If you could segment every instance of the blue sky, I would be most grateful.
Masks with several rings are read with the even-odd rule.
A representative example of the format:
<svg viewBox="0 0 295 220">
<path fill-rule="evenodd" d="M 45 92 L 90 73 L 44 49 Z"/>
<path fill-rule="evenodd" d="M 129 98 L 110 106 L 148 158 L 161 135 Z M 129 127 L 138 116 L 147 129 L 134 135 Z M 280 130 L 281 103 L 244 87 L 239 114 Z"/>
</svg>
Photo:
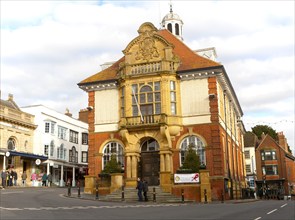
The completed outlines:
<svg viewBox="0 0 295 220">
<path fill-rule="evenodd" d="M 25 1 L 2 1 L 0 2 L 1 16 L 1 93 L 2 99 L 6 99 L 9 92 L 13 94 L 16 102 L 21 106 L 37 104 L 42 104 L 61 112 L 68 108 L 76 117 L 79 110 L 87 107 L 87 94 L 78 88 L 77 83 L 101 70 L 100 65 L 105 62 L 117 60 L 123 55 L 122 51 L 133 38 L 137 36 L 137 31 L 142 22 L 152 22 L 158 29 L 162 18 L 169 12 L 169 1 Z M 218 55 L 218 61 L 224 65 L 242 107 L 244 114 L 243 120 L 247 130 L 259 123 L 271 126 L 277 131 L 283 131 L 287 138 L 290 146 L 294 150 L 294 42 L 295 38 L 294 13 L 295 2 L 291 1 L 173 1 L 173 11 L 181 17 L 184 23 L 183 32 L 184 42 L 192 49 L 215 47 Z"/>
</svg>

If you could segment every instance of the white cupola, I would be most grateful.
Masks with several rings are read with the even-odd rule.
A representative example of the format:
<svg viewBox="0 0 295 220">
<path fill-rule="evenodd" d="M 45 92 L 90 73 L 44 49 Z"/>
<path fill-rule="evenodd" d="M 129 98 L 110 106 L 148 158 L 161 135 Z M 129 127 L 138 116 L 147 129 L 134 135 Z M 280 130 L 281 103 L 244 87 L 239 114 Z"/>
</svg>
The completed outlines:
<svg viewBox="0 0 295 220">
<path fill-rule="evenodd" d="M 172 6 L 171 2 L 170 4 L 170 11 L 162 20 L 161 24 L 162 28 L 164 28 L 168 30 L 179 39 L 183 41 L 182 32 L 183 21 L 180 18 L 176 13 L 173 13 Z"/>
</svg>

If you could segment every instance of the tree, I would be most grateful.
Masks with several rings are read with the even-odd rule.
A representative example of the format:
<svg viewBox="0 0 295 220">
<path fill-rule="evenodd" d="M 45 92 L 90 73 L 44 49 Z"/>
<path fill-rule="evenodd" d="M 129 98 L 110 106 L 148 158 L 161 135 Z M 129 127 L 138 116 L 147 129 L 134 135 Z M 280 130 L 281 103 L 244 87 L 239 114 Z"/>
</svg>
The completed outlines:
<svg viewBox="0 0 295 220">
<path fill-rule="evenodd" d="M 117 173 L 121 173 L 122 169 L 121 170 L 121 165 L 118 163 L 115 155 L 112 155 L 110 160 L 107 162 L 105 167 L 104 170 L 102 170 L 101 174 L 106 174 Z"/>
<path fill-rule="evenodd" d="M 195 148 L 193 144 L 189 144 L 187 151 L 185 155 L 185 158 L 183 164 L 181 168 L 182 170 L 186 169 L 190 170 L 194 173 L 199 172 L 200 166 L 200 161 L 199 157 L 196 153 Z"/>
<path fill-rule="evenodd" d="M 256 125 L 256 126 L 251 128 L 253 133 L 261 140 L 262 133 L 270 135 L 274 140 L 278 141 L 278 138 L 277 133 L 274 129 L 269 126 L 265 125 Z"/>
</svg>

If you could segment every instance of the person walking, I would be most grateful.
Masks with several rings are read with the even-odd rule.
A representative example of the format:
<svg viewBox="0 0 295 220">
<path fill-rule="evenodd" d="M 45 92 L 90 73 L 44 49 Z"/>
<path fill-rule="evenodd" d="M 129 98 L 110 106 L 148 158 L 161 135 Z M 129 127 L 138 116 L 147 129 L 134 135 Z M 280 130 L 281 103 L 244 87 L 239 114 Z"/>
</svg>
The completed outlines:
<svg viewBox="0 0 295 220">
<path fill-rule="evenodd" d="M 26 185 L 26 183 L 27 175 L 25 170 L 21 175 L 22 182 L 22 186 L 25 187 Z"/>
<path fill-rule="evenodd" d="M 52 183 L 52 177 L 51 173 L 48 173 L 47 177 L 48 183 L 48 187 L 51 187 Z"/>
<path fill-rule="evenodd" d="M 8 186 L 13 186 L 13 170 L 9 170 L 11 171 L 8 171 Z"/>
<path fill-rule="evenodd" d="M 148 201 L 147 193 L 148 191 L 148 182 L 145 180 L 143 180 L 143 190 L 144 200 L 147 201 Z"/>
<path fill-rule="evenodd" d="M 45 173 L 43 173 L 42 178 L 42 186 L 46 186 L 47 176 L 47 174 Z"/>
<path fill-rule="evenodd" d="M 36 186 L 37 175 L 34 171 L 34 173 L 32 173 L 31 178 L 32 182 L 32 186 Z"/>
<path fill-rule="evenodd" d="M 1 173 L 2 185 L 3 188 L 7 187 L 6 186 L 7 173 L 5 169 L 3 169 Z"/>
<path fill-rule="evenodd" d="M 17 186 L 17 183 L 18 175 L 16 171 L 13 171 L 12 175 L 13 177 L 13 185 L 16 186 Z"/>
<path fill-rule="evenodd" d="M 143 201 L 142 193 L 143 187 L 143 183 L 139 177 L 137 180 L 137 184 L 136 188 L 138 191 L 138 201 Z"/>
</svg>

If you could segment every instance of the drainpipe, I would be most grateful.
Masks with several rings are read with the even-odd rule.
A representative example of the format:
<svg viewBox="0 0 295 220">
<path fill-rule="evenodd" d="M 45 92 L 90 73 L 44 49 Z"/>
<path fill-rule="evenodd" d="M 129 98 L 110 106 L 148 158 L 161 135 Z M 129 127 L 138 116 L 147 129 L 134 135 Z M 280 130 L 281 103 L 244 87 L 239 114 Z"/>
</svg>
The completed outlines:
<svg viewBox="0 0 295 220">
<path fill-rule="evenodd" d="M 229 180 L 231 184 L 230 189 L 230 199 L 233 199 L 233 196 L 232 181 L 230 167 L 229 163 L 229 159 L 228 144 L 228 140 L 227 123 L 227 114 L 226 109 L 227 111 L 226 106 L 226 90 L 224 90 L 224 107 L 225 119 L 225 123 L 226 139 L 226 151 L 227 155 L 226 153 L 227 159 L 226 157 L 227 161 L 228 175 Z"/>
</svg>

